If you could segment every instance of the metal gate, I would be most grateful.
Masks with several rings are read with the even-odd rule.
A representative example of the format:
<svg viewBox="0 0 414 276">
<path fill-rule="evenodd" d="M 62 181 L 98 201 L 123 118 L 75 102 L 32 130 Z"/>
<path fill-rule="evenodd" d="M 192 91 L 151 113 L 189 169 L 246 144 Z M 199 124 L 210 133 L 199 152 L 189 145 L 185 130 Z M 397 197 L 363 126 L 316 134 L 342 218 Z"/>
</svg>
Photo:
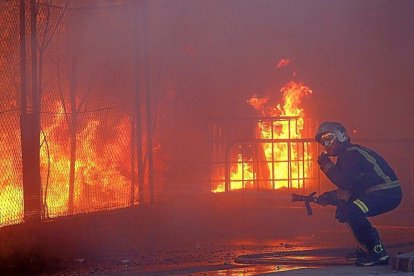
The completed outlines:
<svg viewBox="0 0 414 276">
<path fill-rule="evenodd" d="M 282 117 L 248 118 L 225 120 L 217 120 L 209 124 L 209 133 L 211 169 L 211 176 L 210 181 L 213 192 L 221 192 L 239 189 L 271 189 L 288 188 L 303 189 L 318 185 L 319 172 L 313 161 L 318 151 L 318 146 L 311 137 L 313 124 L 309 119 L 306 123 L 311 127 L 304 128 L 305 123 L 303 118 L 283 116 Z"/>
</svg>

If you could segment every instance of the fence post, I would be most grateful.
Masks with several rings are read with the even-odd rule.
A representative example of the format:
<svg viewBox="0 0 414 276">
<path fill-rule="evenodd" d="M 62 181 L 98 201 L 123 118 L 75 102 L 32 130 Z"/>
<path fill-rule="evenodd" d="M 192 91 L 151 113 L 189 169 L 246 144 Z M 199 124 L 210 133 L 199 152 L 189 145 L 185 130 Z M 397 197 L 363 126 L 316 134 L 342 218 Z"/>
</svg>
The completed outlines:
<svg viewBox="0 0 414 276">
<path fill-rule="evenodd" d="M 27 87 L 27 62 L 26 57 L 27 53 L 26 46 L 26 8 L 25 1 L 21 0 L 20 3 L 20 61 L 21 81 L 20 86 L 21 92 L 21 96 L 20 100 L 21 104 L 20 116 L 21 142 L 23 169 L 23 183 L 24 205 L 24 219 L 26 223 L 30 221 L 37 222 L 41 220 L 41 190 L 40 167 L 40 101 L 37 82 L 38 75 L 37 70 L 37 32 L 36 28 L 37 10 L 37 4 L 35 0 L 30 0 L 31 42 L 31 57 L 32 95 L 32 104 L 33 108 L 32 112 L 28 112 L 27 107 L 27 98 L 28 94 Z"/>
</svg>

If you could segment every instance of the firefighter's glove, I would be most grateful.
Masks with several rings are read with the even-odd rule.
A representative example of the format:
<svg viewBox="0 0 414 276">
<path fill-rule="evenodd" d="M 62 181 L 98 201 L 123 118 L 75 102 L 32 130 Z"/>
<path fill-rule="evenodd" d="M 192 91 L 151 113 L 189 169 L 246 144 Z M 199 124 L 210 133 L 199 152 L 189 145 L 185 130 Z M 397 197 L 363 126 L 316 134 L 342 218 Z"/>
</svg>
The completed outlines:
<svg viewBox="0 0 414 276">
<path fill-rule="evenodd" d="M 342 202 L 338 204 L 337 207 L 335 214 L 335 219 L 337 219 L 340 223 L 344 223 L 348 221 L 349 219 L 349 209 L 346 203 L 344 202 Z"/>
<path fill-rule="evenodd" d="M 336 190 L 332 190 L 334 191 L 329 191 L 324 193 L 318 197 L 317 198 L 316 203 L 322 205 L 322 206 L 331 205 L 336 205 L 337 199 L 336 194 Z"/>
<path fill-rule="evenodd" d="M 320 167 L 323 172 L 327 173 L 327 172 L 330 168 L 334 166 L 333 162 L 331 160 L 328 155 L 329 154 L 324 153 L 320 153 L 322 154 L 318 157 L 317 162 L 318 163 Z"/>
</svg>

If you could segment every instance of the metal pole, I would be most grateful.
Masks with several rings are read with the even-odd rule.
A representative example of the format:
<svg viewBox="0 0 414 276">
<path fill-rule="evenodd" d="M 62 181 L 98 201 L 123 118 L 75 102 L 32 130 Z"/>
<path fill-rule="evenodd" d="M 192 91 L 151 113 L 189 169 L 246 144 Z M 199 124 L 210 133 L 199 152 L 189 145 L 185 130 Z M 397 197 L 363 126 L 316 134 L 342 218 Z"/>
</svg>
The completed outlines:
<svg viewBox="0 0 414 276">
<path fill-rule="evenodd" d="M 225 192 L 228 192 L 230 189 L 230 165 L 229 154 L 231 145 L 229 144 L 226 150 L 225 155 Z"/>
<path fill-rule="evenodd" d="M 26 7 L 25 0 L 20 0 L 20 11 L 19 9 L 20 24 L 19 28 L 20 42 L 19 46 L 20 54 L 20 123 L 21 143 L 23 175 L 23 190 L 24 204 L 23 202 L 24 210 L 24 219 L 27 220 L 27 215 L 30 211 L 30 184 L 32 176 L 30 153 L 31 149 L 30 138 L 31 133 L 30 128 L 31 123 L 27 111 L 27 60 L 26 56 L 27 52 L 26 47 Z"/>
<path fill-rule="evenodd" d="M 288 140 L 287 144 L 288 150 L 288 185 L 288 190 L 292 187 L 292 183 L 291 178 L 292 178 L 291 173 L 291 146 L 290 141 L 291 137 L 291 133 L 290 129 L 291 125 L 291 120 L 289 117 L 288 122 Z"/>
<path fill-rule="evenodd" d="M 272 141 L 271 146 L 271 150 L 272 148 L 271 155 L 271 165 L 272 171 L 270 175 L 271 177 L 272 185 L 273 189 L 276 189 L 275 176 L 274 159 L 274 144 Z M 273 141 L 274 137 L 274 121 L 272 117 L 271 122 L 271 138 Z"/>
<path fill-rule="evenodd" d="M 144 181 L 143 148 L 143 141 L 142 137 L 143 133 L 142 122 L 142 105 L 141 94 L 140 77 L 141 75 L 140 66 L 142 66 L 140 56 L 141 58 L 142 49 L 139 43 L 138 39 L 139 25 L 137 19 L 135 22 L 134 46 L 135 68 L 134 86 L 135 94 L 135 117 L 136 145 L 137 171 L 138 175 L 138 203 L 143 204 L 145 199 L 144 196 Z M 139 16 L 139 3 L 140 2 L 136 1 L 136 12 Z M 139 21 L 142 22 L 143 20 Z"/>
<path fill-rule="evenodd" d="M 305 155 L 306 151 L 305 150 L 306 144 L 304 141 L 302 144 L 302 189 L 304 192 L 305 188 L 305 178 L 306 180 L 305 173 Z"/>
<path fill-rule="evenodd" d="M 40 93 L 38 83 L 38 75 L 37 30 L 37 12 L 38 14 L 37 5 L 38 5 L 36 0 L 30 0 L 31 14 L 31 36 L 32 74 L 32 84 L 33 106 L 33 138 L 32 136 L 34 146 L 33 151 L 33 180 L 33 206 L 35 214 L 34 220 L 40 221 L 41 215 L 41 187 L 40 164 L 40 116 L 41 104 Z"/>
<path fill-rule="evenodd" d="M 26 47 L 26 15 L 25 0 L 20 0 L 19 14 L 20 18 L 19 34 L 20 38 L 19 50 L 20 52 L 20 75 L 21 79 L 20 86 L 21 91 L 20 92 L 20 110 L 22 118 L 20 123 L 22 124 L 22 120 L 26 119 L 25 115 L 27 114 L 27 70 Z"/>
<path fill-rule="evenodd" d="M 146 129 L 147 138 L 146 143 L 148 162 L 148 182 L 149 190 L 150 204 L 153 204 L 155 201 L 154 185 L 153 156 L 153 142 L 152 138 L 153 132 L 152 109 L 151 88 L 152 90 L 151 83 L 150 65 L 149 58 L 149 29 L 149 16 L 148 1 L 143 1 L 142 4 L 143 13 L 143 18 L 142 22 L 143 26 L 143 43 L 144 65 L 144 77 L 145 89 Z"/>
<path fill-rule="evenodd" d="M 244 169 L 244 157 L 243 150 L 244 144 L 241 144 L 240 149 L 241 153 L 242 171 L 242 187 L 244 190 L 245 186 L 245 182 Z"/>
</svg>

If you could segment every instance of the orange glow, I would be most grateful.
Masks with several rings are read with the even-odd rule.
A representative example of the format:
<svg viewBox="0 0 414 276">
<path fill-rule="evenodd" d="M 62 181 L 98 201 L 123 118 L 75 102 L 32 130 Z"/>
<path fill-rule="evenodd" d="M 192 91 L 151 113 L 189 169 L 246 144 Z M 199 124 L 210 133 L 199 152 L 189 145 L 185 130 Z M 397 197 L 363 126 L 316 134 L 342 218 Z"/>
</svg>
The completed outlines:
<svg viewBox="0 0 414 276">
<path fill-rule="evenodd" d="M 125 147 L 129 145 L 129 130 L 128 121 L 125 117 L 112 132 L 107 135 L 111 139 L 103 139 L 100 133 L 103 122 L 97 119 L 92 119 L 85 123 L 82 129 L 77 130 L 76 139 L 77 147 L 76 154 L 74 191 L 74 213 L 85 212 L 105 208 L 114 208 L 127 206 L 129 198 L 130 181 L 127 175 L 120 172 L 131 170 L 128 166 L 129 154 Z M 65 117 L 61 104 L 57 104 L 57 113 L 50 125 L 43 130 L 48 140 L 49 152 L 44 144 L 41 149 L 41 161 L 43 190 L 47 192 L 46 203 L 49 217 L 53 217 L 68 213 L 70 158 L 70 146 L 69 135 Z M 46 186 L 46 175 L 50 165 L 50 176 L 48 188 Z M 122 128 L 123 132 L 118 129 Z"/>
<path fill-rule="evenodd" d="M 286 58 L 282 58 L 284 59 L 281 59 L 278 63 L 276 67 L 277 69 L 288 66 L 291 62 L 290 59 Z"/>
<path fill-rule="evenodd" d="M 298 139 L 302 138 L 302 132 L 304 128 L 304 111 L 301 107 L 302 98 L 312 93 L 310 88 L 301 83 L 290 81 L 280 90 L 283 94 L 283 103 L 278 105 L 274 108 L 268 109 L 267 114 L 265 108 L 251 104 L 254 108 L 260 110 L 264 116 L 277 117 L 280 120 L 259 122 L 257 129 L 257 138 L 266 139 Z M 299 161 L 311 158 L 310 154 L 301 144 L 293 142 L 276 142 L 270 143 L 263 143 L 262 145 L 270 174 L 274 180 L 273 188 L 289 187 L 289 179 L 291 179 L 291 186 L 294 188 L 299 188 L 300 180 L 308 175 L 309 167 L 304 163 Z M 248 101 L 250 103 L 259 101 L 261 99 L 253 98 Z M 282 120 L 285 118 L 296 118 L 293 120 Z"/>
<path fill-rule="evenodd" d="M 302 83 L 291 81 L 283 86 L 280 91 L 283 95 L 282 103 L 273 106 L 269 105 L 270 97 L 261 98 L 255 95 L 247 101 L 251 106 L 260 112 L 263 118 L 258 121 L 255 136 L 256 142 L 260 141 L 258 145 L 259 151 L 257 155 L 260 160 L 255 160 L 244 158 L 240 152 L 238 155 L 237 166 L 230 166 L 229 190 L 256 188 L 265 189 L 276 189 L 284 187 L 297 188 L 303 188 L 304 179 L 308 177 L 310 173 L 310 166 L 308 161 L 311 160 L 311 154 L 309 148 L 309 142 L 299 141 L 295 141 L 292 139 L 302 139 L 302 135 L 304 128 L 304 120 L 305 114 L 302 105 L 302 98 L 312 93 L 310 88 Z M 224 177 L 222 182 L 212 189 L 213 192 L 221 192 L 225 191 Z"/>
<path fill-rule="evenodd" d="M 12 223 L 17 223 L 23 220 L 23 196 L 21 155 L 20 142 L 20 134 L 18 131 L 18 124 L 13 124 L 13 113 L 8 114 L 2 114 L 2 116 L 11 116 L 6 118 L 1 118 L 10 123 L 2 125 L 2 130 L 0 133 L 0 167 L 1 171 L 0 180 L 0 225 L 4 225 Z"/>
<path fill-rule="evenodd" d="M 130 138 L 131 124 L 128 117 L 123 115 L 118 121 L 88 118 L 84 116 L 79 121 L 76 134 L 76 156 L 73 200 L 74 206 L 73 213 L 79 213 L 124 207 L 130 205 L 131 191 L 131 159 Z M 42 124 L 40 156 L 42 192 L 44 207 L 43 217 L 55 217 L 69 214 L 70 139 L 68 124 L 64 109 L 61 103 L 56 103 L 54 107 L 55 111 L 52 115 L 46 114 Z M 3 173 L 0 177 L 0 226 L 21 222 L 23 218 L 23 195 L 20 134 L 19 126 L 12 126 L 1 133 L 0 146 L 0 167 Z"/>
<path fill-rule="evenodd" d="M 242 154 L 238 154 L 237 167 L 233 170 L 232 171 L 230 177 L 230 190 L 236 190 L 246 188 L 253 188 L 253 180 L 255 179 L 253 171 L 250 163 L 247 162 L 243 162 L 243 159 Z M 225 183 L 223 182 L 217 185 L 217 187 L 211 192 L 224 192 L 225 190 Z"/>
<path fill-rule="evenodd" d="M 0 225 L 7 224 L 11 222 L 20 222 L 23 218 L 23 190 L 21 186 L 19 187 L 16 183 L 8 184 L 7 180 L 13 179 L 14 177 L 11 172 L 10 167 L 12 167 L 12 159 L 2 159 L 1 161 L 2 175 L 0 184 L 2 188 L 0 190 L 0 208 L 1 212 L 0 219 Z"/>
</svg>

